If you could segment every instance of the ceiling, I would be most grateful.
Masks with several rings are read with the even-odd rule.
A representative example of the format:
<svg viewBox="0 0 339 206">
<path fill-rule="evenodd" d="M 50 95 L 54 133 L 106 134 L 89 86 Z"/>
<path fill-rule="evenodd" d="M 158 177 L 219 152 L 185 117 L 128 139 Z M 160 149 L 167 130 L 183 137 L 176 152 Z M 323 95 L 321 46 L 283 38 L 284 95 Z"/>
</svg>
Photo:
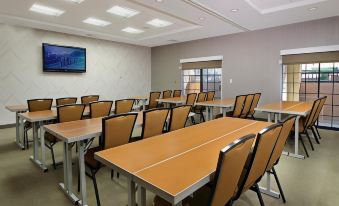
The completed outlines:
<svg viewBox="0 0 339 206">
<path fill-rule="evenodd" d="M 17 25 L 90 37 L 152 47 L 205 38 L 249 31 L 306 21 L 339 15 L 339 0 L 162 0 L 162 3 L 155 0 L 85 0 L 80 4 L 67 0 L 0 0 L 0 22 Z M 49 16 L 29 11 L 29 8 L 35 3 L 59 9 L 65 11 L 61 16 Z M 124 18 L 113 15 L 105 11 L 116 5 L 126 7 L 139 11 L 139 14 L 130 18 Z M 111 24 L 105 27 L 100 27 L 83 23 L 82 21 L 89 17 L 93 17 L 110 22 Z M 173 23 L 172 25 L 161 28 L 156 28 L 145 23 L 155 18 L 165 20 Z M 124 27 L 131 27 L 143 30 L 145 32 L 138 34 L 131 34 L 121 31 Z"/>
</svg>

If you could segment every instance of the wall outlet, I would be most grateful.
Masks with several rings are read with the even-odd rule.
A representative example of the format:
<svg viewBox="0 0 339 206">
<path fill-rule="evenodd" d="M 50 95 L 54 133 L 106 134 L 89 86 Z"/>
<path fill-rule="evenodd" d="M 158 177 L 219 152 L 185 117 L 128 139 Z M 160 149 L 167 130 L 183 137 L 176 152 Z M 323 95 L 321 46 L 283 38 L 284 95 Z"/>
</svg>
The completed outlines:
<svg viewBox="0 0 339 206">
<path fill-rule="evenodd" d="M 230 78 L 229 83 L 232 84 L 233 82 L 232 78 L 231 80 Z"/>
</svg>

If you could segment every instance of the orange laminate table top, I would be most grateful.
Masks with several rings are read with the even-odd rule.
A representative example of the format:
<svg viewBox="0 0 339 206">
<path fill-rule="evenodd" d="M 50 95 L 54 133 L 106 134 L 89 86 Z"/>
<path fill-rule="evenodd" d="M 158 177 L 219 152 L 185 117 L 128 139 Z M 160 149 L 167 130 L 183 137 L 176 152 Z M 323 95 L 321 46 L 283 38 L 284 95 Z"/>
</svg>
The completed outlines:
<svg viewBox="0 0 339 206">
<path fill-rule="evenodd" d="M 47 125 L 44 126 L 45 130 L 57 137 L 59 139 L 68 143 L 74 142 L 94 137 L 100 135 L 102 132 L 102 118 L 94 118 L 92 119 L 88 119 L 69 122 L 60 123 Z M 142 112 L 138 112 L 137 120 L 136 121 L 135 126 L 138 127 L 142 126 L 143 122 Z"/>
<path fill-rule="evenodd" d="M 158 99 L 155 101 L 166 103 L 175 103 L 173 104 L 185 103 L 186 101 L 186 97 L 184 96 L 180 96 L 182 97 L 174 97 L 162 99 Z"/>
<path fill-rule="evenodd" d="M 28 105 L 26 104 L 19 104 L 17 105 L 6 105 L 5 108 L 10 111 L 13 112 L 21 112 L 28 111 Z"/>
<path fill-rule="evenodd" d="M 308 114 L 308 113 L 312 108 L 313 102 L 309 102 L 289 101 L 281 101 L 283 102 L 274 103 L 261 106 L 258 107 L 254 110 L 258 111 L 267 112 L 277 113 L 288 114 L 292 114 L 304 116 Z"/>
<path fill-rule="evenodd" d="M 220 100 L 216 100 L 200 102 L 195 103 L 195 105 L 207 106 L 218 107 L 230 107 L 234 106 L 235 100 L 234 98 L 227 98 Z"/>
</svg>

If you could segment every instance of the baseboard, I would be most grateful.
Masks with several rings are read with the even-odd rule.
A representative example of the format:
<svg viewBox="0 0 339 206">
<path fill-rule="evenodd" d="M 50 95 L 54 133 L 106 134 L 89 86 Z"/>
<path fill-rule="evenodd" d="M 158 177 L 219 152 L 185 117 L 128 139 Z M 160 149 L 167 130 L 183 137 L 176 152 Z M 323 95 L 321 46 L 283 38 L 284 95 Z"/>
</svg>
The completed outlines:
<svg viewBox="0 0 339 206">
<path fill-rule="evenodd" d="M 15 122 L 14 124 L 12 124 L 0 125 L 0 129 L 12 128 L 16 126 Z"/>
</svg>

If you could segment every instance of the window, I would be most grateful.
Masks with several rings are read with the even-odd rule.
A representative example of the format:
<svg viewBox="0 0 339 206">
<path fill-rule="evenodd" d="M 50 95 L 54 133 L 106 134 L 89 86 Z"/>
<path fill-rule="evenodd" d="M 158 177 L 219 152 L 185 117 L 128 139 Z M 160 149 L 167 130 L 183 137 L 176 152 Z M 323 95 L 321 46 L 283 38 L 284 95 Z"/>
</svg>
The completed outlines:
<svg viewBox="0 0 339 206">
<path fill-rule="evenodd" d="M 298 64 L 293 64 L 283 65 L 283 72 L 282 79 L 283 77 L 282 94 L 282 101 L 310 101 L 323 96 L 327 96 L 327 100 L 321 113 L 318 124 L 325 127 L 332 128 L 339 128 L 339 62 L 334 62 L 330 63 Z"/>
<path fill-rule="evenodd" d="M 220 68 L 207 68 L 205 69 L 196 69 L 182 70 L 182 88 L 184 95 L 186 95 L 190 93 L 197 93 L 202 92 L 215 91 L 215 99 L 221 99 L 221 85 L 222 69 Z"/>
</svg>

